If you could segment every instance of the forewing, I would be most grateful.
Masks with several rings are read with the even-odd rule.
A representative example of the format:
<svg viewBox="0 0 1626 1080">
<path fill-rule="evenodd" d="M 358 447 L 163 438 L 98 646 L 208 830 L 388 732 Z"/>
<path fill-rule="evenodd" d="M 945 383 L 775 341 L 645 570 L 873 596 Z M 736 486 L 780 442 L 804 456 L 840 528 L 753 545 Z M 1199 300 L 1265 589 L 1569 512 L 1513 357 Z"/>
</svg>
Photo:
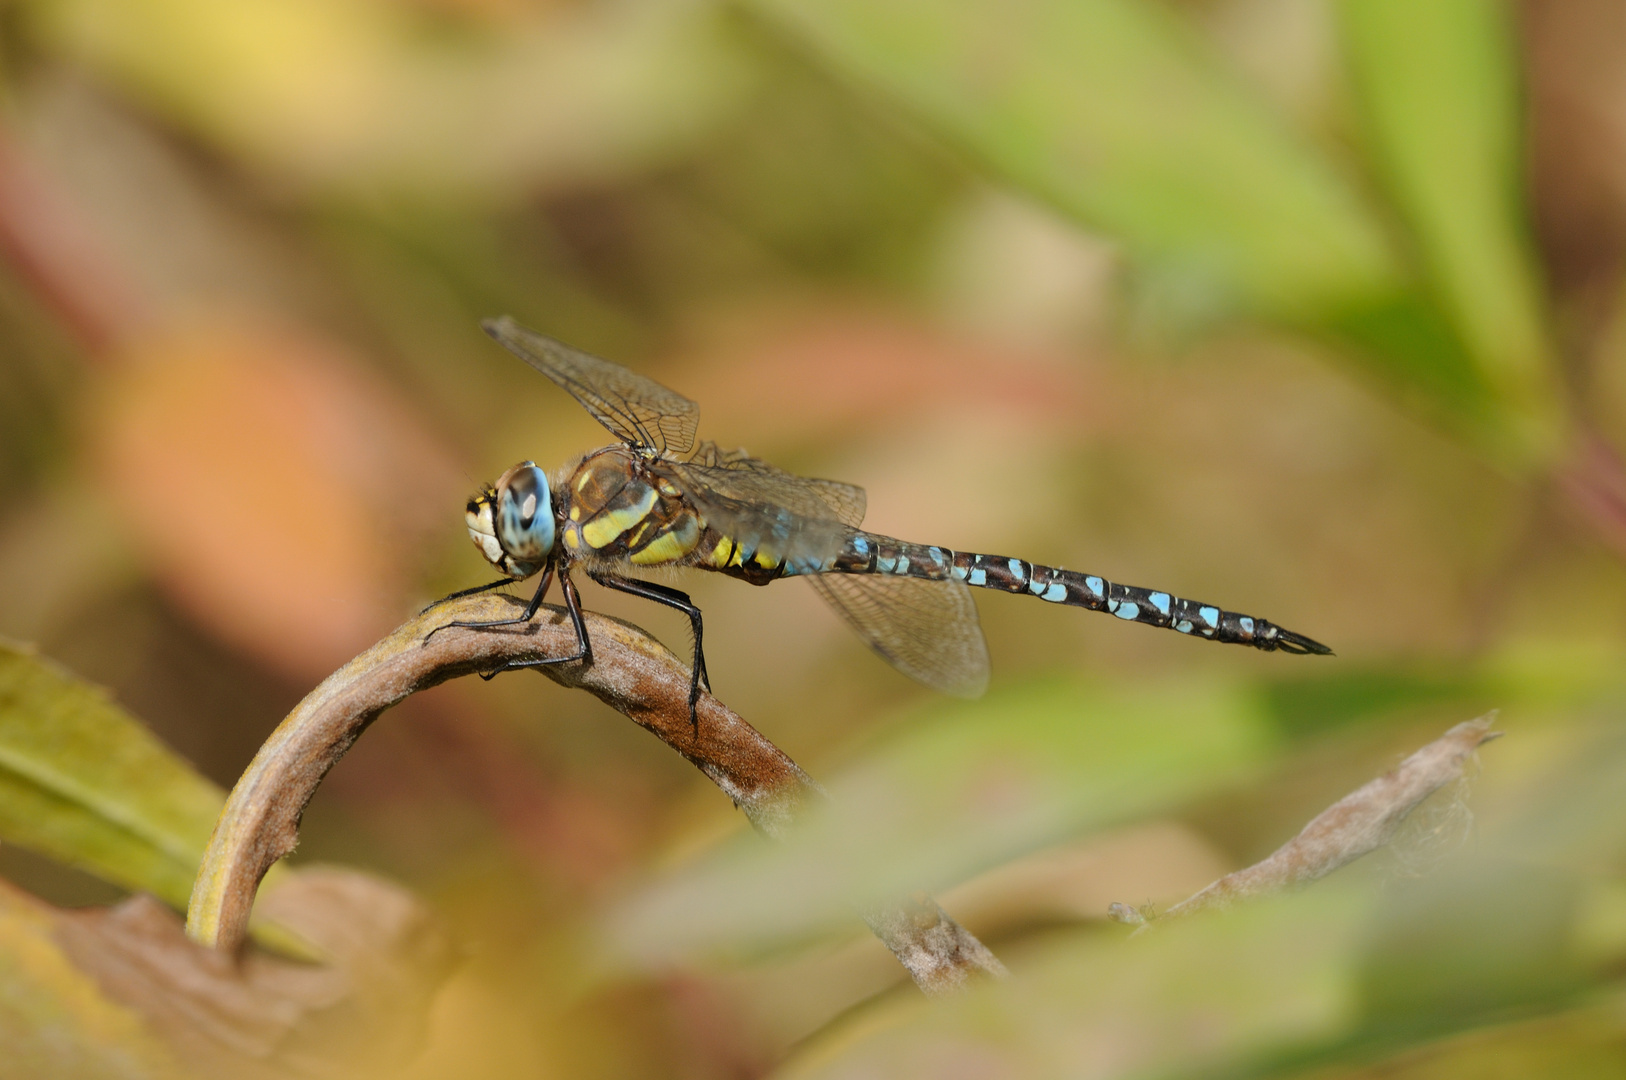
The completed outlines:
<svg viewBox="0 0 1626 1080">
<path fill-rule="evenodd" d="M 482 322 L 483 329 L 494 339 L 567 391 L 609 430 L 629 446 L 676 454 L 687 454 L 694 445 L 700 409 L 696 403 L 620 365 L 590 355 L 524 327 L 507 316 Z"/>
<path fill-rule="evenodd" d="M 737 489 L 742 498 L 776 500 L 806 516 L 830 516 L 855 528 L 861 524 L 866 511 L 867 498 L 863 488 L 837 481 L 799 476 L 739 450 L 724 450 L 712 441 L 702 441 L 690 461 L 682 464 L 700 470 L 695 473 L 720 490 Z"/>
<path fill-rule="evenodd" d="M 855 528 L 862 524 L 866 512 L 867 497 L 863 488 L 836 481 L 814 478 L 798 478 L 811 487 L 818 496 L 834 510 L 838 520 Z"/>
<path fill-rule="evenodd" d="M 806 579 L 874 651 L 907 676 L 945 693 L 962 697 L 977 697 L 986 689 L 989 672 L 989 659 L 971 592 L 963 583 L 885 575 L 822 574 Z"/>
<path fill-rule="evenodd" d="M 662 462 L 656 467 L 672 477 L 713 528 L 731 537 L 748 549 L 768 548 L 791 560 L 822 560 L 837 553 L 862 521 L 866 501 L 862 488 L 833 481 L 801 477 L 739 452 L 720 451 L 713 443 L 703 443 L 691 462 Z"/>
</svg>

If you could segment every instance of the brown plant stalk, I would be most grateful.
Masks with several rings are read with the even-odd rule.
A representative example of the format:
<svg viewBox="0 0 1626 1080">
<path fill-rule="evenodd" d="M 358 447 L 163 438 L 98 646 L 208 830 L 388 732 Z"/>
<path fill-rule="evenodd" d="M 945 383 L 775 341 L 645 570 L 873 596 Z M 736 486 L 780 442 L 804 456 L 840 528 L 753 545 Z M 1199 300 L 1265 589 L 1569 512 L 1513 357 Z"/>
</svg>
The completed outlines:
<svg viewBox="0 0 1626 1080">
<path fill-rule="evenodd" d="M 1351 793 L 1311 820 L 1296 837 L 1256 864 L 1220 878 L 1192 896 L 1157 916 L 1157 922 L 1211 908 L 1225 908 L 1236 902 L 1308 884 L 1389 843 L 1411 812 L 1441 787 L 1460 779 L 1478 747 L 1502 734 L 1489 731 L 1495 712 L 1457 725 L 1401 762 L 1396 768 Z M 1120 902 L 1109 906 L 1109 918 L 1146 929 L 1152 924 L 1146 914 Z"/>
<path fill-rule="evenodd" d="M 374 719 L 411 694 L 456 677 L 492 670 L 508 662 L 567 657 L 577 651 L 574 632 L 562 608 L 546 607 L 528 625 L 500 630 L 445 629 L 428 638 L 430 631 L 452 621 L 488 621 L 512 616 L 522 602 L 510 596 L 488 594 L 449 602 L 413 618 L 321 683 L 274 731 L 236 784 L 216 825 L 192 891 L 186 931 L 196 941 L 233 954 L 243 945 L 259 881 L 275 862 L 295 849 L 300 816 L 322 779 Z M 696 766 L 739 806 L 753 825 L 767 837 L 780 840 L 805 804 L 825 797 L 817 784 L 777 747 L 710 694 L 701 695 L 694 724 L 688 711 L 689 670 L 661 645 L 633 624 L 585 612 L 594 663 L 567 662 L 536 669 L 563 686 L 584 689 L 648 730 Z M 864 913 L 865 920 L 928 995 L 953 991 L 975 974 L 1005 975 L 999 960 L 928 897 L 920 896 Z"/>
</svg>

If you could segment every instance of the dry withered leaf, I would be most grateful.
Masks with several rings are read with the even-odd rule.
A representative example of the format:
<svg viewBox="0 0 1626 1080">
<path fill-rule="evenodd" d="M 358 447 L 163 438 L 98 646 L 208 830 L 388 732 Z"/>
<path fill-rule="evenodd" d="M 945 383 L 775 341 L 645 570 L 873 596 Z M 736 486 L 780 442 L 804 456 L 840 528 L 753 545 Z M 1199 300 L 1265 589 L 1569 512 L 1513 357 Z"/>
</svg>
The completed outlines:
<svg viewBox="0 0 1626 1080">
<path fill-rule="evenodd" d="M 399 887 L 355 871 L 313 868 L 287 877 L 265 897 L 266 910 L 328 957 L 323 964 L 303 963 L 252 948 L 238 960 L 188 940 L 179 915 L 143 893 L 110 908 L 64 911 L 0 884 L 0 925 L 34 926 L 33 962 L 27 965 L 34 1009 L 57 1004 L 80 1022 L 51 1029 L 31 1014 L 7 1025 L 7 996 L 0 992 L 0 1032 L 10 1053 L 32 1053 L 35 1076 L 223 1077 L 265 1080 L 300 1077 L 388 1075 L 417 1053 L 431 997 L 456 960 L 450 940 L 418 900 Z M 32 1040 L 28 1045 L 14 1041 L 12 1027 Z"/>
<path fill-rule="evenodd" d="M 1478 748 L 1502 733 L 1489 731 L 1497 713 L 1455 725 L 1439 738 L 1419 749 L 1391 770 L 1344 797 L 1311 820 L 1299 834 L 1258 863 L 1222 877 L 1158 917 L 1167 919 L 1211 908 L 1225 908 L 1238 901 L 1306 885 L 1390 843 L 1408 816 L 1435 792 L 1462 777 Z M 1109 918 L 1145 929 L 1150 925 L 1145 914 L 1121 902 L 1109 907 Z"/>
</svg>

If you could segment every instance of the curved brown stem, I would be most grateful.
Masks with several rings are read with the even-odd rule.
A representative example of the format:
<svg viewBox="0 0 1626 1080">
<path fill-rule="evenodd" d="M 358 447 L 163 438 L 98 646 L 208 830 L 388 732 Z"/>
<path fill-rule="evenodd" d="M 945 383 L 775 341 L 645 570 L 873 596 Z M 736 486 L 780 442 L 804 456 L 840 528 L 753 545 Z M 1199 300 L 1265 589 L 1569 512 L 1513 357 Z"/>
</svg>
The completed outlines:
<svg viewBox="0 0 1626 1080">
<path fill-rule="evenodd" d="M 188 911 L 187 932 L 195 941 L 232 953 L 243 945 L 258 883 L 272 865 L 295 848 L 300 816 L 324 776 L 375 718 L 411 694 L 450 679 L 514 663 L 572 655 L 577 639 L 563 608 L 545 607 L 533 622 L 506 632 L 448 628 L 425 640 L 430 630 L 452 621 L 491 621 L 524 605 L 511 596 L 483 595 L 447 602 L 417 616 L 325 680 L 278 726 L 236 784 L 217 823 L 195 882 Z M 708 693 L 699 697 L 697 725 L 690 721 L 690 673 L 670 652 L 635 626 L 594 613 L 585 614 L 595 662 L 558 664 L 537 669 L 560 685 L 586 690 L 650 731 L 698 767 L 742 809 L 754 826 L 770 838 L 782 838 L 801 807 L 824 794 L 813 780 L 760 733 Z M 926 993 L 953 991 L 978 972 L 1002 976 L 1005 969 L 991 953 L 927 897 L 864 913 L 866 921 Z"/>
</svg>

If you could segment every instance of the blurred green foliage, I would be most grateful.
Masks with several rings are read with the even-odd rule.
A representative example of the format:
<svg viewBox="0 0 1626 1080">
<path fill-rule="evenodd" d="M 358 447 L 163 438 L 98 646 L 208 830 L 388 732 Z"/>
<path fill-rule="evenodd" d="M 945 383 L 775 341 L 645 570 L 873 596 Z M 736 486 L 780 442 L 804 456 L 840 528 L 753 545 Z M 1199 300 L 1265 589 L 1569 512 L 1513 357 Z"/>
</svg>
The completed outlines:
<svg viewBox="0 0 1626 1080">
<path fill-rule="evenodd" d="M 258 2 L 23 0 L 0 9 L 5 85 L 0 176 L 0 629 L 106 686 L 214 783 L 229 785 L 277 717 L 347 655 L 427 598 L 480 580 L 459 519 L 462 491 L 525 456 L 552 465 L 603 443 L 603 431 L 478 334 L 476 319 L 501 312 L 653 375 L 703 404 L 705 437 L 867 487 L 876 530 L 1077 567 L 1254 611 L 1334 645 L 1332 661 L 1235 653 L 1016 598 L 979 598 L 996 676 L 986 700 L 953 704 L 916 691 L 850 641 L 804 589 L 684 579 L 706 612 L 709 666 L 718 692 L 833 791 L 802 852 L 768 850 L 699 776 L 603 709 L 520 675 L 421 695 L 370 730 L 310 807 L 300 856 L 344 860 L 411 883 L 453 924 L 470 958 L 441 993 L 415 1077 L 849 1075 L 1619 1076 L 1626 907 L 1621 706 L 1626 697 L 1626 362 L 1618 271 L 1626 239 L 1618 71 L 1626 68 L 1626 23 L 1605 6 L 1249 0 L 916 3 L 402 0 Z M 6 779 L 0 874 L 67 905 L 99 894 L 20 845 L 180 905 L 218 790 L 57 669 L 12 656 Z M 1167 904 L 1276 848 L 1312 815 L 1448 727 L 1497 706 L 1507 737 L 1484 750 L 1482 775 L 1437 797 L 1396 846 L 1303 893 L 1124 941 L 1105 903 Z M 1011 982 L 928 1006 L 838 900 L 854 888 L 928 888 L 1013 968 Z M 681 643 L 682 621 L 596 591 L 587 601 Z"/>
<path fill-rule="evenodd" d="M 96 689 L 88 687 L 24 650 L 0 642 L 0 837 L 52 856 L 128 888 L 149 891 L 178 906 L 183 906 L 225 792 L 204 780 Z"/>
<path fill-rule="evenodd" d="M 1209 295 L 1208 308 L 1239 308 L 1300 329 L 1329 333 L 1355 346 L 1351 358 L 1437 414 L 1465 427 L 1488 455 L 1519 469 L 1557 453 L 1563 433 L 1525 224 L 1518 215 L 1517 104 L 1506 11 L 1471 0 L 1439 5 L 1420 15 L 1405 4 L 1343 4 L 1351 70 L 1378 173 L 1407 232 L 1397 237 L 1336 161 L 1297 136 L 1162 7 L 1119 0 L 968 4 L 946 11 L 934 3 L 864 4 L 762 0 L 757 4 L 845 71 L 893 96 L 1004 179 Z"/>
</svg>

